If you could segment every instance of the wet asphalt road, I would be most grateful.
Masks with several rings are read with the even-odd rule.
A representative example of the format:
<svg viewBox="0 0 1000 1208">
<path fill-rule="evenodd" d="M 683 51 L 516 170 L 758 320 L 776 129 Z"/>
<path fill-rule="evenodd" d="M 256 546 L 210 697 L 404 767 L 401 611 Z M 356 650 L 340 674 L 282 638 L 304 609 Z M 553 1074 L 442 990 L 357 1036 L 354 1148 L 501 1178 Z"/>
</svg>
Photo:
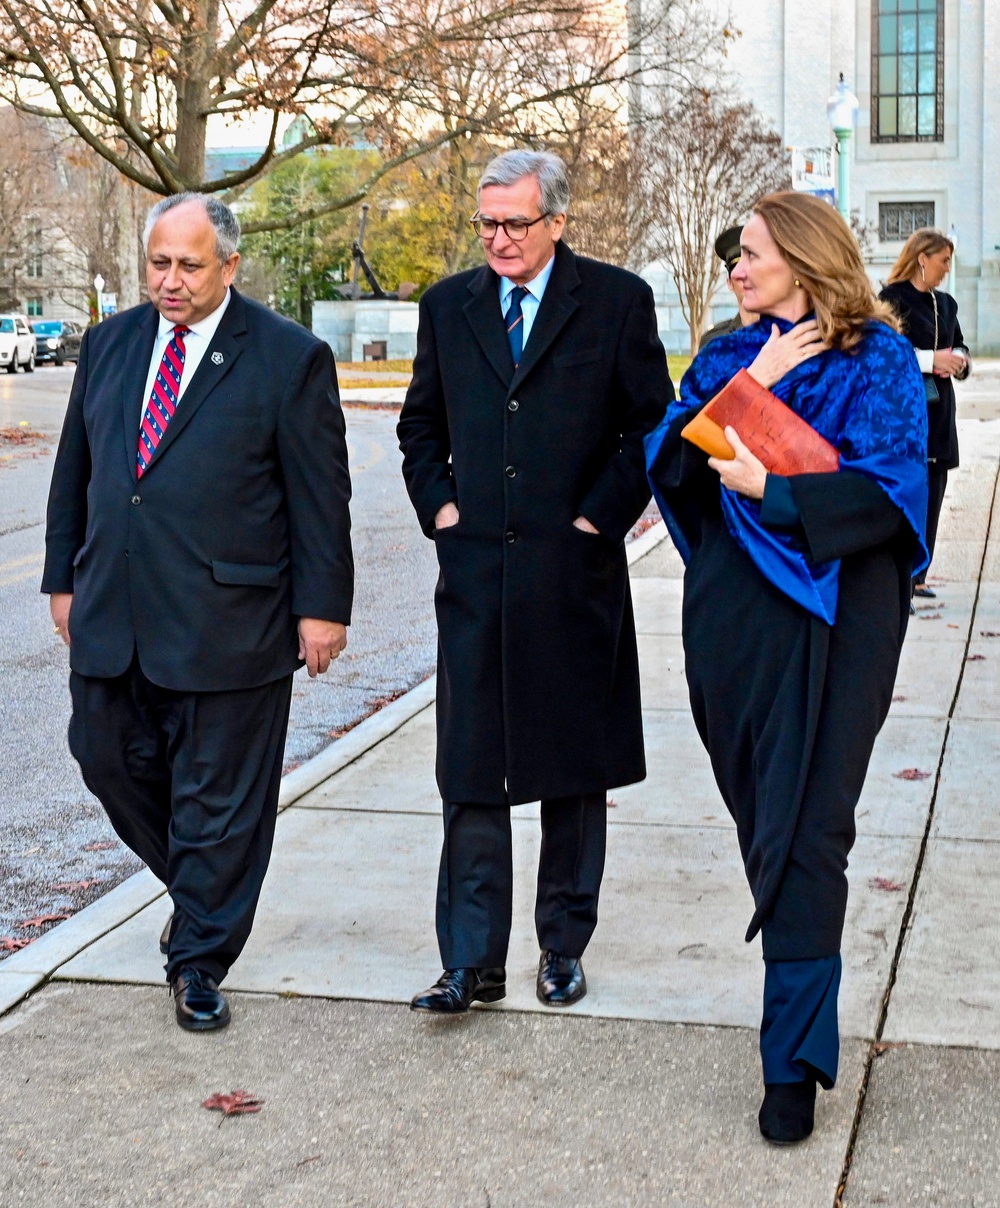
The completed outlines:
<svg viewBox="0 0 1000 1208">
<path fill-rule="evenodd" d="M 116 839 L 98 803 L 86 790 L 66 746 L 68 652 L 52 631 L 46 599 L 38 591 L 44 544 L 44 513 L 53 456 L 74 370 L 69 366 L 39 368 L 32 376 L 0 374 L 0 429 L 27 427 L 42 436 L 22 446 L 0 445 L 0 913 L 0 938 L 37 938 L 51 923 L 25 928 L 17 924 L 46 915 L 72 913 L 109 890 L 141 865 Z M 310 681 L 303 671 L 295 677 L 285 768 L 308 759 L 376 707 L 379 701 L 408 689 L 433 671 L 435 641 L 432 596 L 436 572 L 433 548 L 418 529 L 403 488 L 394 433 L 396 411 L 346 407 L 354 492 L 352 508 L 357 575 L 355 613 L 347 650 L 327 675 Z"/>
</svg>

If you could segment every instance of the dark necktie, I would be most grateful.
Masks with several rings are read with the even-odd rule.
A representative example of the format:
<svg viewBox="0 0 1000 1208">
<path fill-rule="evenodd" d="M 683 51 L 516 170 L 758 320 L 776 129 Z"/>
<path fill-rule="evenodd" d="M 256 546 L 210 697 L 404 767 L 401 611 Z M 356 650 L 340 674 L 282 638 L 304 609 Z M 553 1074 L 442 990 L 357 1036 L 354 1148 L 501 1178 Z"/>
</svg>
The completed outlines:
<svg viewBox="0 0 1000 1208">
<path fill-rule="evenodd" d="M 174 328 L 173 335 L 166 347 L 155 378 L 151 394 L 142 419 L 139 435 L 137 461 L 137 477 L 141 478 L 151 461 L 158 445 L 177 407 L 186 351 L 183 337 L 191 330 L 185 326 L 179 325 Z"/>
<path fill-rule="evenodd" d="M 506 326 L 508 339 L 515 369 L 519 366 L 523 350 L 523 335 L 524 329 L 521 302 L 529 291 L 524 287 L 516 286 L 510 293 L 510 302 L 506 317 Z"/>
</svg>

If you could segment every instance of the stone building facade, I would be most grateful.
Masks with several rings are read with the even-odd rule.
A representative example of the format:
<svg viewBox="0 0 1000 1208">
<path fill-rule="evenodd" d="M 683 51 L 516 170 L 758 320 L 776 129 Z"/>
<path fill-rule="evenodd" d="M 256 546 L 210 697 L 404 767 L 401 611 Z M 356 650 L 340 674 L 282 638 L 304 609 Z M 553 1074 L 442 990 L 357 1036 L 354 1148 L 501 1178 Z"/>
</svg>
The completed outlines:
<svg viewBox="0 0 1000 1208">
<path fill-rule="evenodd" d="M 854 135 L 850 142 L 850 203 L 870 233 L 869 271 L 876 281 L 884 279 L 911 229 L 930 224 L 953 234 L 957 249 L 951 284 L 965 335 L 973 349 L 985 355 L 1000 355 L 1000 157 L 996 150 L 1000 127 L 1000 4 L 997 0 L 700 0 L 705 8 L 728 14 L 739 33 L 730 50 L 725 70 L 737 96 L 752 101 L 791 148 L 818 148 L 834 144 L 825 105 L 841 74 L 860 102 Z M 676 329 L 670 303 L 671 286 L 661 266 L 650 266 L 646 274 L 658 295 L 667 339 Z"/>
</svg>

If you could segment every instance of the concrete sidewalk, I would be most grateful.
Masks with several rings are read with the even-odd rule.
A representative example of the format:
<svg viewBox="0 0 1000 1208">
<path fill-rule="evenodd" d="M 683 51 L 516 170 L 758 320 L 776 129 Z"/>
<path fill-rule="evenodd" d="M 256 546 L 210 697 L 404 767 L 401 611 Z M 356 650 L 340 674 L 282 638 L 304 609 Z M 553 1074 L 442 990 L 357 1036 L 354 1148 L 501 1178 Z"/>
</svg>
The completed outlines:
<svg viewBox="0 0 1000 1208">
<path fill-rule="evenodd" d="M 170 904 L 149 874 L 141 874 L 1 965 L 0 1204 L 343 1205 L 504 1208 L 623 1205 L 832 1206 L 847 1170 L 843 1205 L 1000 1206 L 1000 812 L 996 809 L 1000 779 L 1000 421 L 962 421 L 963 465 L 950 484 L 932 582 L 940 592 L 911 622 L 891 715 L 880 737 L 861 804 L 844 955 L 842 1076 L 835 1092 L 820 1095 L 815 1136 L 792 1151 L 766 1147 L 755 1128 L 761 1090 L 756 1036 L 763 971 L 758 946 L 741 942 L 751 907 L 734 836 L 688 712 L 680 631 L 681 563 L 655 530 L 635 543 L 632 573 L 642 662 L 649 779 L 614 795 L 601 923 L 586 960 L 590 994 L 576 1009 L 556 1014 L 534 999 L 533 877 L 538 844 L 537 809 L 515 811 L 516 912 L 505 1003 L 448 1024 L 410 1015 L 407 1001 L 439 974 L 432 908 L 441 826 L 433 773 L 433 681 L 400 699 L 285 780 L 274 856 L 250 945 L 228 979 L 235 1022 L 219 1036 L 191 1036 L 175 1027 L 156 942 Z M 199 1106 L 210 1093 L 244 1087 L 267 1100 L 259 1116 L 223 1120 Z"/>
</svg>

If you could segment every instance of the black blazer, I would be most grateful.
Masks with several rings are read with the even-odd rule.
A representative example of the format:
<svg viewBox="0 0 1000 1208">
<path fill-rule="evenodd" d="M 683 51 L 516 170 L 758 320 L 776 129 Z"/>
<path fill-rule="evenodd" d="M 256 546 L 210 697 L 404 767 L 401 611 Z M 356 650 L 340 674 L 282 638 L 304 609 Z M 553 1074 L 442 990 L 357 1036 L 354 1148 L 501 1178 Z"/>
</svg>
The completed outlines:
<svg viewBox="0 0 1000 1208">
<path fill-rule="evenodd" d="M 649 500 L 642 438 L 659 422 L 672 393 L 649 285 L 627 271 L 576 255 L 559 242 L 553 271 L 515 373 L 500 306 L 498 277 L 486 266 L 436 283 L 421 299 L 415 370 L 398 425 L 406 485 L 421 526 L 435 541 L 441 574 L 435 599 L 439 630 L 438 783 L 447 801 L 503 804 L 594 793 L 642 778 L 645 773 L 637 656 L 624 539 Z M 434 515 L 449 500 L 457 503 L 461 519 L 455 527 L 434 531 Z M 572 526 L 581 513 L 601 531 L 593 536 Z"/>
<path fill-rule="evenodd" d="M 349 623 L 353 591 L 349 506 L 350 486 L 344 425 L 331 349 L 311 333 L 235 292 L 142 481 L 136 477 L 136 450 L 147 375 L 159 314 L 147 303 L 88 330 L 83 342 L 53 473 L 48 509 L 43 592 L 72 592 L 70 667 L 83 675 L 108 679 L 126 672 L 136 650 L 142 670 L 155 684 L 179 691 L 219 691 L 255 687 L 290 673 L 298 666 L 296 618 L 305 616 Z"/>
<path fill-rule="evenodd" d="M 934 303 L 930 292 L 918 290 L 910 281 L 900 281 L 884 287 L 879 296 L 891 305 L 902 322 L 903 333 L 917 350 L 934 349 Z M 951 378 L 934 377 L 940 399 L 928 405 L 928 458 L 937 462 L 942 470 L 958 467 L 959 461 L 955 392 Z M 957 303 L 951 295 L 939 290 L 934 290 L 938 313 L 938 331 L 937 348 L 961 348 L 967 350 L 957 315 Z"/>
</svg>

